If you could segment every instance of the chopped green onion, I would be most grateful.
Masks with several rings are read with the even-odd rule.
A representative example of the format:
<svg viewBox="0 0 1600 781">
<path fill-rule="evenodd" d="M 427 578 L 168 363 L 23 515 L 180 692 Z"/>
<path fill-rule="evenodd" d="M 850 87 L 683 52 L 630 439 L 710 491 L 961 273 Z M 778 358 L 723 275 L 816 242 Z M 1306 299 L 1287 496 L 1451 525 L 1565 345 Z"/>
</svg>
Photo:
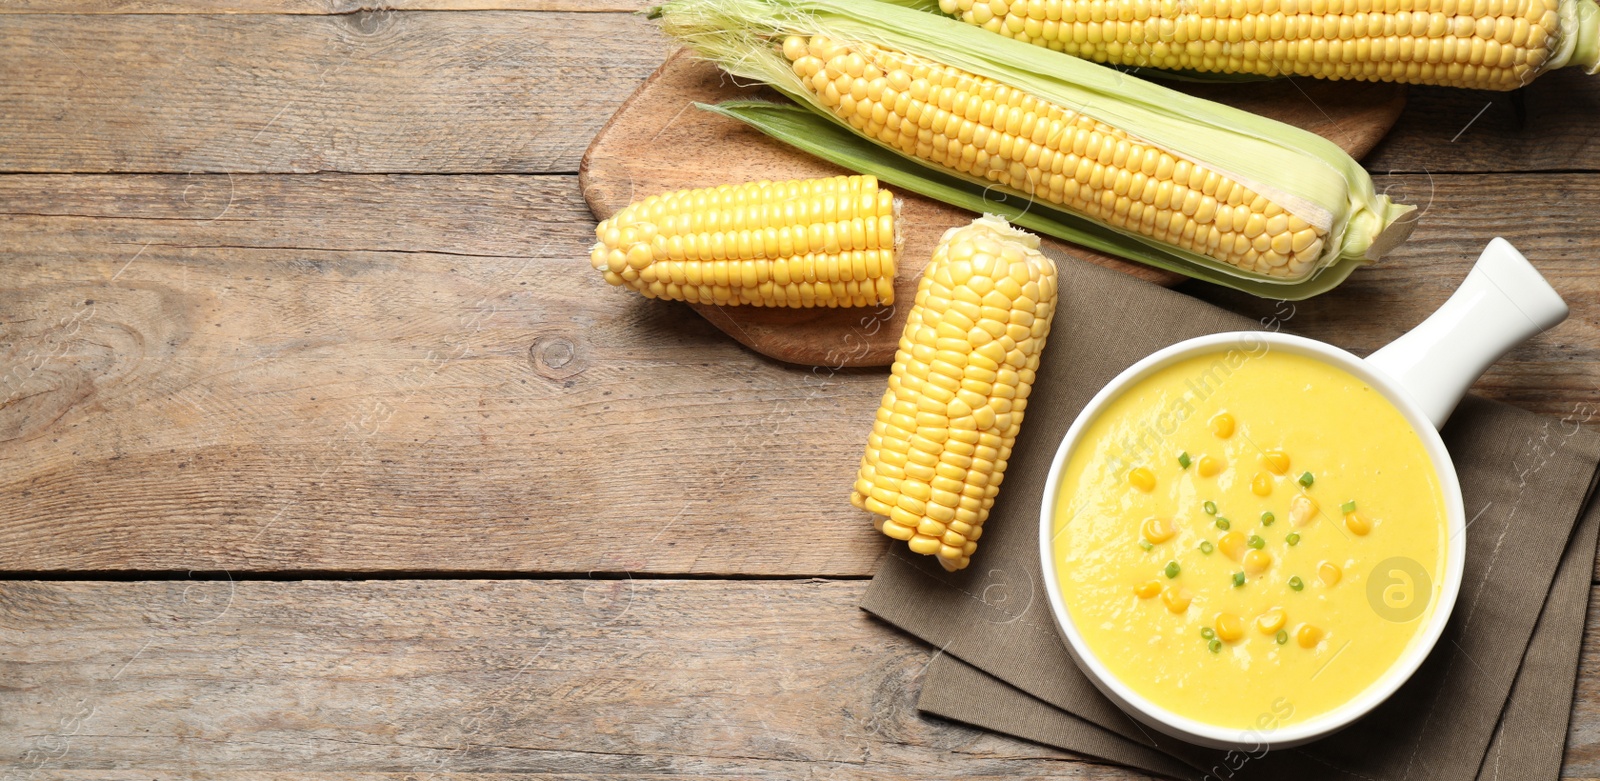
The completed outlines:
<svg viewBox="0 0 1600 781">
<path fill-rule="evenodd" d="M 1223 530 L 1228 530 L 1231 525 L 1230 521 L 1224 517 L 1218 517 L 1215 522 L 1216 528 Z"/>
<path fill-rule="evenodd" d="M 1210 500 L 1204 502 L 1203 507 L 1204 511 L 1209 515 L 1216 515 L 1218 511 L 1216 504 Z"/>
<path fill-rule="evenodd" d="M 1300 577 L 1294 575 L 1288 582 L 1289 587 L 1293 590 L 1300 591 L 1304 588 L 1304 583 Z"/>
<path fill-rule="evenodd" d="M 1177 577 L 1181 570 L 1179 564 L 1175 561 L 1170 561 L 1165 567 L 1164 572 L 1169 579 Z"/>
<path fill-rule="evenodd" d="M 1287 545 L 1293 546 L 1297 545 L 1301 538 L 1301 536 L 1297 533 L 1290 533 L 1286 538 Z"/>
<path fill-rule="evenodd" d="M 1141 539 L 1138 544 L 1144 551 L 1149 551 L 1153 548 L 1153 544 L 1147 540 Z"/>
<path fill-rule="evenodd" d="M 1192 464 L 1191 459 L 1187 452 L 1181 452 L 1178 457 L 1177 460 L 1181 468 L 1186 469 Z"/>
<path fill-rule="evenodd" d="M 1233 574 L 1232 581 L 1234 587 L 1242 587 L 1245 583 L 1246 578 L 1244 572 L 1240 571 Z"/>
<path fill-rule="evenodd" d="M 1346 514 L 1355 512 L 1356 508 L 1356 504 L 1353 500 L 1344 503 L 1341 507 L 1341 511 Z"/>
<path fill-rule="evenodd" d="M 1277 632 L 1275 637 L 1277 644 L 1282 645 L 1287 643 L 1289 637 L 1287 631 L 1281 629 Z"/>
<path fill-rule="evenodd" d="M 1275 515 L 1270 511 L 1266 511 L 1261 514 L 1260 519 L 1263 526 L 1271 526 L 1275 521 Z"/>
<path fill-rule="evenodd" d="M 1213 653 L 1219 653 L 1222 647 L 1222 641 L 1213 638 L 1208 645 L 1209 650 Z"/>
<path fill-rule="evenodd" d="M 1302 474 L 1298 479 L 1299 484 L 1305 487 L 1310 487 L 1314 484 L 1315 477 L 1308 471 Z"/>
<path fill-rule="evenodd" d="M 1213 629 L 1209 627 L 1204 627 L 1199 631 L 1202 638 L 1209 640 L 1215 638 L 1215 633 Z"/>
<path fill-rule="evenodd" d="M 1208 541 L 1202 541 L 1199 546 L 1199 550 L 1204 554 L 1209 555 L 1214 551 L 1214 547 L 1212 543 Z"/>
<path fill-rule="evenodd" d="M 1264 539 L 1256 535 L 1252 535 L 1248 540 L 1249 547 L 1256 549 L 1260 549 L 1264 548 L 1265 543 Z"/>
</svg>

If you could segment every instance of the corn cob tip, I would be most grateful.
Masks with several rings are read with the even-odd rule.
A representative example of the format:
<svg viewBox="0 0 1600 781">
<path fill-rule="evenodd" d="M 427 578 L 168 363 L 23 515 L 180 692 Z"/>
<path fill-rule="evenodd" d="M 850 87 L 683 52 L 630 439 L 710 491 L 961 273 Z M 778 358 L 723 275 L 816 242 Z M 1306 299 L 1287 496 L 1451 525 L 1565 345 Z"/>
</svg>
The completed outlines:
<svg viewBox="0 0 1600 781">
<path fill-rule="evenodd" d="M 1381 204 L 1381 212 L 1378 216 L 1381 226 L 1374 235 L 1370 244 L 1361 255 L 1370 262 L 1380 260 L 1409 238 L 1417 223 L 1417 207 L 1409 204 L 1398 204 L 1386 199 Z"/>
<path fill-rule="evenodd" d="M 940 243 L 952 241 L 965 234 L 980 233 L 987 234 L 1000 241 L 1017 243 L 1031 250 L 1037 250 L 1042 242 L 1039 236 L 1011 225 L 1003 216 L 989 213 L 985 213 L 967 225 L 950 228 L 941 236 Z"/>
<path fill-rule="evenodd" d="M 1600 72 L 1600 5 L 1593 0 L 1579 0 L 1563 4 L 1562 28 L 1570 31 L 1567 37 L 1571 40 L 1571 50 L 1566 55 L 1566 66 L 1583 67 L 1589 76 Z M 1570 7 L 1570 18 L 1566 15 Z"/>
</svg>

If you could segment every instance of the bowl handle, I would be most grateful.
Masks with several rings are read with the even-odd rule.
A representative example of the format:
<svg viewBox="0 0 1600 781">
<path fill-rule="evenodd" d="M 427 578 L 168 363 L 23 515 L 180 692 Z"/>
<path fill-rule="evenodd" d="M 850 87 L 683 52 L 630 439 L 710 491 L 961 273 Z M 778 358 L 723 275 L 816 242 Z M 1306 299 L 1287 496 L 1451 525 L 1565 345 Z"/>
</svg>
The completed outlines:
<svg viewBox="0 0 1600 781">
<path fill-rule="evenodd" d="M 1367 357 L 1366 362 L 1395 380 L 1438 428 L 1442 426 L 1469 387 L 1501 355 L 1532 336 L 1561 322 L 1569 315 L 1566 303 L 1523 255 L 1502 237 L 1490 242 L 1464 281 L 1441 307 L 1415 328 Z"/>
</svg>

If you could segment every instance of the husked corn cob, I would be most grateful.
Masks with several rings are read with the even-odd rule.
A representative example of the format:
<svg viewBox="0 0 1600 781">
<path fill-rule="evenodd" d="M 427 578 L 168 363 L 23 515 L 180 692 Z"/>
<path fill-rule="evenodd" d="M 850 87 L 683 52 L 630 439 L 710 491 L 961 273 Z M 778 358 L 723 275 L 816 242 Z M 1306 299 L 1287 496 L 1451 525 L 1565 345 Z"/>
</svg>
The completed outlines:
<svg viewBox="0 0 1600 781">
<path fill-rule="evenodd" d="M 1054 312 L 1057 295 L 1055 265 L 1038 251 L 1039 238 L 1011 227 L 1002 218 L 987 216 L 945 232 L 921 278 L 851 496 L 852 503 L 875 514 L 876 527 L 892 538 L 907 541 L 912 552 L 937 556 L 942 566 L 951 571 L 967 567 L 1000 486 L 1023 415 Z"/>
<path fill-rule="evenodd" d="M 788 36 L 782 50 L 802 82 L 830 110 L 860 132 L 911 156 L 1009 187 L 1112 226 L 1221 261 L 1242 270 L 1278 277 L 1301 277 L 1313 269 L 1323 254 L 1326 232 L 1233 179 L 1075 111 L 948 65 L 869 44 L 844 45 L 821 36 Z"/>
<path fill-rule="evenodd" d="M 1520 87 L 1545 70 L 1576 65 L 1594 70 L 1600 53 L 1596 40 L 1600 17 L 1593 0 L 938 0 L 942 12 L 1009 37 L 1098 62 L 1164 69 L 1400 82 L 1504 90 Z"/>
<path fill-rule="evenodd" d="M 892 303 L 897 233 L 894 197 L 871 176 L 841 176 L 822 179 L 748 183 L 654 195 L 630 205 L 598 225 L 590 262 L 612 285 L 631 287 L 648 297 L 723 305 L 802 307 L 868 306 Z"/>
</svg>

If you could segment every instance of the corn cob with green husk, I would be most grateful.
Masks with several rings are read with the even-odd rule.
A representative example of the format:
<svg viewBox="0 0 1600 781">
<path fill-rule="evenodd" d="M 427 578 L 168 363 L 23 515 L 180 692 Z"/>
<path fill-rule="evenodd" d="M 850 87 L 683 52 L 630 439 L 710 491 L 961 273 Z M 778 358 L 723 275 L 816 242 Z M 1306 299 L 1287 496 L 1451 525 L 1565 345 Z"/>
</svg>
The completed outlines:
<svg viewBox="0 0 1600 781">
<path fill-rule="evenodd" d="M 1073 58 L 1057 57 L 934 14 L 881 3 L 852 0 L 673 0 L 655 10 L 665 30 L 735 75 L 767 82 L 807 107 L 865 138 L 930 168 L 1089 219 L 1181 261 L 1257 281 L 1294 283 L 1339 260 L 1375 260 L 1409 233 L 1410 224 L 1398 219 L 1411 210 L 1375 192 L 1366 171 L 1329 141 L 1297 128 L 1186 95 Z"/>
<path fill-rule="evenodd" d="M 1592 0 L 937 0 L 939 11 L 1008 37 L 1099 62 L 1138 67 L 1275 76 L 1292 75 L 1505 90 L 1521 87 L 1543 72 L 1564 67 L 1584 67 L 1592 75 L 1600 64 L 1600 7 Z"/>
</svg>

